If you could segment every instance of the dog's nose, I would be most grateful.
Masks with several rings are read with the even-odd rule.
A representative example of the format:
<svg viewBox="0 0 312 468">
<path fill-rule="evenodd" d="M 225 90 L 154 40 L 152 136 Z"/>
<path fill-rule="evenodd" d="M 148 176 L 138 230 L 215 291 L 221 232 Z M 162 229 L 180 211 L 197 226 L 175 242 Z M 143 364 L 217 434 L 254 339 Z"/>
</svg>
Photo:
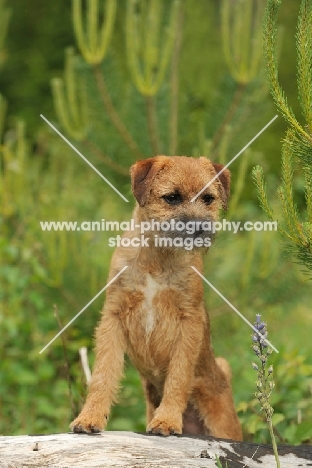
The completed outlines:
<svg viewBox="0 0 312 468">
<path fill-rule="evenodd" d="M 195 234 L 195 237 L 199 237 L 204 231 L 201 227 L 200 229 L 196 230 L 194 234 Z"/>
</svg>

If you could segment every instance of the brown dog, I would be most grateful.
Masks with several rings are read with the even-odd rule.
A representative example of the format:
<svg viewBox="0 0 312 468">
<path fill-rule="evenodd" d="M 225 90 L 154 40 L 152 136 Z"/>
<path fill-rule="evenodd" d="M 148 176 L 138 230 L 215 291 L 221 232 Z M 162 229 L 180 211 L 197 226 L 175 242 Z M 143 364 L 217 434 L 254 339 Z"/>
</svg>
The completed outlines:
<svg viewBox="0 0 312 468">
<path fill-rule="evenodd" d="M 235 411 L 230 387 L 231 373 L 227 361 L 221 358 L 215 359 L 210 341 L 210 323 L 204 306 L 202 280 L 191 266 L 203 271 L 202 254 L 207 248 L 207 231 L 203 227 L 206 221 L 217 221 L 220 208 L 226 208 L 230 183 L 230 173 L 226 169 L 194 202 L 190 201 L 224 166 L 214 164 L 204 157 L 197 158 L 160 156 L 135 163 L 131 169 L 132 187 L 137 203 L 134 213 L 135 225 L 156 220 L 164 229 L 150 231 L 149 246 L 118 247 L 113 256 L 110 274 L 110 280 L 127 264 L 127 269 L 109 286 L 102 318 L 96 330 L 96 358 L 86 403 L 80 414 L 70 425 L 74 432 L 98 432 L 106 426 L 111 405 L 115 398 L 123 370 L 124 354 L 127 353 L 141 375 L 147 401 L 147 432 L 165 435 L 182 433 L 210 435 L 221 438 L 242 439 L 241 428 Z M 181 229 L 181 222 L 196 227 L 191 236 Z M 158 247 L 160 238 L 174 241 L 174 246 Z M 125 237 L 133 239 L 140 234 L 138 226 L 137 231 L 126 232 Z M 183 244 L 187 238 L 193 240 L 194 248 L 190 249 Z M 167 226 L 173 220 L 180 223 L 179 230 Z"/>
</svg>

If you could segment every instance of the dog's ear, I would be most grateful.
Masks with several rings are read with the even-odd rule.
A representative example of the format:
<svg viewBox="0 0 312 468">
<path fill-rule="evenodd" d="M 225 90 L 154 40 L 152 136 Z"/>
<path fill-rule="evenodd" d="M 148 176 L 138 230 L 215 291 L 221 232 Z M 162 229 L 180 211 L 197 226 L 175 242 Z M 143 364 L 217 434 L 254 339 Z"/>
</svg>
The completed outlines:
<svg viewBox="0 0 312 468">
<path fill-rule="evenodd" d="M 224 165 L 216 163 L 213 163 L 214 168 L 216 172 L 216 174 L 219 174 L 221 170 L 222 172 L 218 177 L 222 187 L 221 190 L 222 194 L 221 192 L 222 207 L 226 210 L 228 206 L 227 205 L 228 200 L 230 195 L 230 185 L 231 175 L 229 170 L 227 169 L 222 170 L 224 167 Z"/>
<path fill-rule="evenodd" d="M 146 204 L 147 198 L 150 192 L 152 182 L 155 177 L 164 166 L 168 163 L 169 157 L 163 156 L 156 156 L 156 157 L 143 160 L 139 161 L 132 166 L 130 170 L 131 177 L 132 191 L 134 195 L 140 206 L 144 206 Z"/>
</svg>

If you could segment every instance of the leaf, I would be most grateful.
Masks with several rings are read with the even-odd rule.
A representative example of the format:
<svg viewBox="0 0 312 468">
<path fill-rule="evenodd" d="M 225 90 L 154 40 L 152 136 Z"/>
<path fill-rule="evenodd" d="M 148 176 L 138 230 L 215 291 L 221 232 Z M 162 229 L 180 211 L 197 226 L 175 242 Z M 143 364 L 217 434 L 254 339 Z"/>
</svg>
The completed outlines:
<svg viewBox="0 0 312 468">
<path fill-rule="evenodd" d="M 251 416 L 248 422 L 248 433 L 251 434 L 256 434 L 259 430 L 264 429 L 267 427 L 266 425 L 260 416 L 255 415 L 251 415 Z"/>
<path fill-rule="evenodd" d="M 301 442 L 306 441 L 312 438 L 312 422 L 308 421 L 303 421 L 305 422 L 300 423 L 297 427 L 295 434 L 296 439 Z"/>
<path fill-rule="evenodd" d="M 248 407 L 248 403 L 245 401 L 240 402 L 237 406 L 236 411 L 239 412 L 243 412 L 245 413 L 247 411 Z"/>
<path fill-rule="evenodd" d="M 281 422 L 285 420 L 285 415 L 284 415 L 280 413 L 274 413 L 272 417 L 272 423 L 274 427 Z"/>
</svg>

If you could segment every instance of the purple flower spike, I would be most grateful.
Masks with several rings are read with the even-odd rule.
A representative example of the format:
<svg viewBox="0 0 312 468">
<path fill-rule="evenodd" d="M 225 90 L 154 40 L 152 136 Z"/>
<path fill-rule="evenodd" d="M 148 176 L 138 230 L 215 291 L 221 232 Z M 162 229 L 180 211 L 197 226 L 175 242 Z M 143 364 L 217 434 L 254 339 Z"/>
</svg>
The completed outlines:
<svg viewBox="0 0 312 468">
<path fill-rule="evenodd" d="M 265 323 L 261 321 L 261 316 L 260 314 L 256 314 L 256 321 L 254 325 L 255 325 L 255 329 L 265 338 L 267 337 L 266 325 Z M 261 337 L 258 335 L 257 334 L 258 338 L 257 341 L 260 341 Z"/>
<path fill-rule="evenodd" d="M 252 348 L 257 356 L 261 359 L 261 357 L 266 359 L 270 353 L 270 349 L 266 340 L 267 340 L 268 334 L 265 322 L 261 321 L 261 314 L 256 314 L 256 320 L 254 323 L 254 334 L 252 334 L 252 340 L 254 344 Z"/>
</svg>

